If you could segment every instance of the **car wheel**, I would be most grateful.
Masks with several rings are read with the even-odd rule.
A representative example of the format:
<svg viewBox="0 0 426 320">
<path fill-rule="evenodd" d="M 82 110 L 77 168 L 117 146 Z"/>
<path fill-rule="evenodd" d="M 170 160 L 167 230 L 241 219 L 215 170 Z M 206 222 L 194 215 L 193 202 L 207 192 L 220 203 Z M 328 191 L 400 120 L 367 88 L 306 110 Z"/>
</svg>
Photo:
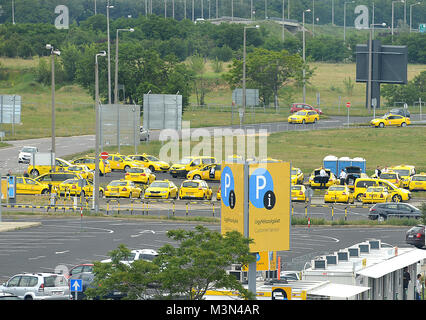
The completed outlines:
<svg viewBox="0 0 426 320">
<path fill-rule="evenodd" d="M 130 168 L 127 164 L 124 168 L 124 171 L 127 172 L 128 172 L 128 171 Z"/>
<path fill-rule="evenodd" d="M 155 168 L 151 165 L 150 164 L 149 168 L 151 172 L 154 172 L 155 170 Z"/>
<path fill-rule="evenodd" d="M 302 124 L 305 125 L 305 120 L 302 120 Z"/>
<path fill-rule="evenodd" d="M 356 199 L 358 202 L 362 202 L 362 193 L 359 193 L 356 197 Z"/>
<path fill-rule="evenodd" d="M 384 123 L 382 121 L 379 125 L 380 128 L 383 128 L 384 127 Z"/>
<path fill-rule="evenodd" d="M 401 127 L 406 127 L 407 124 L 404 122 L 402 124 L 401 122 Z"/>
<path fill-rule="evenodd" d="M 196 180 L 201 180 L 201 176 L 197 174 L 198 175 L 194 175 L 193 179 Z"/>
<path fill-rule="evenodd" d="M 24 300 L 33 300 L 33 297 L 29 295 L 27 296 L 26 297 L 25 295 Z"/>
<path fill-rule="evenodd" d="M 103 192 L 101 191 L 99 191 L 99 198 L 103 198 Z"/>
<path fill-rule="evenodd" d="M 392 199 L 393 202 L 400 202 L 402 201 L 402 197 L 401 196 L 396 194 L 396 195 L 393 196 Z"/>
<path fill-rule="evenodd" d="M 317 121 L 316 117 L 313 122 L 315 125 Z"/>
<path fill-rule="evenodd" d="M 43 189 L 41 193 L 43 195 L 45 195 L 49 193 L 49 190 L 47 189 Z"/>
<path fill-rule="evenodd" d="M 39 175 L 39 171 L 36 169 L 35 169 L 31 171 L 31 175 L 34 177 L 40 176 Z"/>
</svg>

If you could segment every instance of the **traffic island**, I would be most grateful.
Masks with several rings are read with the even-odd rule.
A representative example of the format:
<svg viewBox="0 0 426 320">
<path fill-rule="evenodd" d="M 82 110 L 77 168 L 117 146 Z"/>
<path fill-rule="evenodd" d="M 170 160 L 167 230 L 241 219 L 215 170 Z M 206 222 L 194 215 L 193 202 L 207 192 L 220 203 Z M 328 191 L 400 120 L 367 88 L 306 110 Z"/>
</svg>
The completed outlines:
<svg viewBox="0 0 426 320">
<path fill-rule="evenodd" d="M 41 222 L 0 222 L 0 232 L 2 232 L 16 230 L 33 227 L 42 225 L 41 224 Z"/>
</svg>

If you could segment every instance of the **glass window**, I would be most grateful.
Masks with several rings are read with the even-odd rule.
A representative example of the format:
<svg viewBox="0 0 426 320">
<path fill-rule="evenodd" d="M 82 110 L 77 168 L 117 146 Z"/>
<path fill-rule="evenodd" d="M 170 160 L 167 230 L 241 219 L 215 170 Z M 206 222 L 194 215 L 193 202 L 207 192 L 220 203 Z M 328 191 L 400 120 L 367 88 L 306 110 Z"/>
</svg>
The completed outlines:
<svg viewBox="0 0 426 320">
<path fill-rule="evenodd" d="M 38 278 L 36 277 L 29 277 L 31 278 L 28 286 L 31 287 L 33 287 L 37 285 L 38 283 Z"/>
<path fill-rule="evenodd" d="M 183 182 L 182 187 L 194 188 L 198 188 L 198 183 L 194 181 L 186 181 L 188 182 Z"/>
<path fill-rule="evenodd" d="M 72 269 L 70 274 L 73 275 L 83 272 L 83 266 L 79 266 L 77 267 L 76 267 Z"/>
<path fill-rule="evenodd" d="M 21 280 L 19 283 L 19 287 L 28 287 L 30 283 L 32 277 L 30 276 L 23 276 L 22 275 Z"/>
<path fill-rule="evenodd" d="M 17 276 L 13 277 L 13 278 L 9 280 L 8 285 L 8 287 L 17 287 L 20 279 L 22 277 L 20 276 Z"/>
<path fill-rule="evenodd" d="M 201 161 L 200 159 L 195 159 L 192 163 L 191 165 L 193 166 L 197 166 L 200 165 Z"/>
<path fill-rule="evenodd" d="M 33 185 L 37 184 L 36 183 L 34 180 L 30 179 L 26 178 L 28 179 L 25 179 L 26 184 Z"/>
<path fill-rule="evenodd" d="M 84 272 L 93 272 L 93 266 L 84 266 L 83 271 Z"/>
<path fill-rule="evenodd" d="M 16 179 L 16 183 L 19 184 L 23 184 L 24 183 L 24 179 L 20 177 L 17 177 Z"/>
</svg>

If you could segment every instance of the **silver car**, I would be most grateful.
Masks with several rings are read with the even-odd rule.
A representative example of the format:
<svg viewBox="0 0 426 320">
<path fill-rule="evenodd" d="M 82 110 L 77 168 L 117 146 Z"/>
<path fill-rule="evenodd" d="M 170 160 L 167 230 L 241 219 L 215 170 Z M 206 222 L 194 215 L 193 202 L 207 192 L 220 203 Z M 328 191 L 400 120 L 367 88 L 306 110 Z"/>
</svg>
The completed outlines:
<svg viewBox="0 0 426 320">
<path fill-rule="evenodd" d="M 0 292 L 13 294 L 21 299 L 28 300 L 67 300 L 71 299 L 70 290 L 65 276 L 53 273 L 24 273 L 22 274 L 18 274 L 12 277 L 5 283 L 0 286 Z"/>
<path fill-rule="evenodd" d="M 31 160 L 33 154 L 38 152 L 38 148 L 36 147 L 28 146 L 24 146 L 21 150 L 18 156 L 18 163 L 22 163 L 29 164 Z"/>
</svg>

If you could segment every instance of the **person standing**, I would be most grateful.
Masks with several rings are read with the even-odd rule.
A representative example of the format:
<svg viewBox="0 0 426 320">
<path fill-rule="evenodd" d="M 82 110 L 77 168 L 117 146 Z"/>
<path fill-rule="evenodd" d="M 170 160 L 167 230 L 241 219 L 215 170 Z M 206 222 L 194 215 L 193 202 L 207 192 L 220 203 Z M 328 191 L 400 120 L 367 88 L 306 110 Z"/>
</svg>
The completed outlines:
<svg viewBox="0 0 426 320">
<path fill-rule="evenodd" d="M 327 174 L 323 167 L 321 167 L 320 172 L 320 188 L 324 187 L 324 188 L 326 187 L 327 179 Z"/>
<path fill-rule="evenodd" d="M 422 285 L 421 282 L 421 274 L 419 274 L 417 275 L 416 284 L 416 290 L 415 292 L 416 296 L 416 300 L 421 300 Z"/>
<path fill-rule="evenodd" d="M 378 167 L 375 169 L 375 176 L 376 178 L 380 178 L 381 173 L 380 166 L 376 166 Z"/>
<path fill-rule="evenodd" d="M 409 273 L 407 267 L 405 267 L 403 271 L 403 300 L 406 300 L 407 298 L 407 292 L 409 283 L 411 280 L 410 274 Z"/>
<path fill-rule="evenodd" d="M 347 177 L 346 171 L 345 173 L 344 169 L 342 169 L 339 176 L 340 180 L 340 184 L 343 185 L 344 185 Z"/>
</svg>

